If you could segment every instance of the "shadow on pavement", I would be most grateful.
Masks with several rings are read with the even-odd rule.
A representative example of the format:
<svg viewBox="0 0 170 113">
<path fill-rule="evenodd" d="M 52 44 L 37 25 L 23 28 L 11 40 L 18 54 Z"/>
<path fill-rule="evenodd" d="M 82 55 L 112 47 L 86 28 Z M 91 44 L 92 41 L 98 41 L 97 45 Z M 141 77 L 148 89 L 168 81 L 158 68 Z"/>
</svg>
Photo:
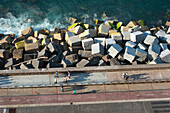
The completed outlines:
<svg viewBox="0 0 170 113">
<path fill-rule="evenodd" d="M 76 93 L 77 94 L 85 94 L 96 93 L 101 90 L 93 90 L 88 92 Z"/>
<path fill-rule="evenodd" d="M 3 85 L 11 84 L 12 82 L 10 81 L 14 80 L 8 76 L 0 76 L 0 86 Z"/>
<path fill-rule="evenodd" d="M 64 91 L 66 92 L 69 91 L 73 91 L 75 88 L 76 91 L 86 89 L 84 88 L 88 88 L 84 86 L 76 86 L 74 87 L 64 87 Z"/>
<path fill-rule="evenodd" d="M 80 82 L 88 81 L 89 80 L 88 77 L 93 75 L 90 74 L 92 73 L 83 73 L 79 72 L 81 73 L 72 73 L 71 75 L 71 79 L 68 80 L 69 83 Z"/>
<path fill-rule="evenodd" d="M 134 80 L 143 79 L 147 79 L 151 77 L 147 76 L 149 77 L 142 77 L 145 75 L 149 75 L 149 73 L 145 73 L 141 74 L 134 74 L 129 76 L 130 79 Z"/>
</svg>

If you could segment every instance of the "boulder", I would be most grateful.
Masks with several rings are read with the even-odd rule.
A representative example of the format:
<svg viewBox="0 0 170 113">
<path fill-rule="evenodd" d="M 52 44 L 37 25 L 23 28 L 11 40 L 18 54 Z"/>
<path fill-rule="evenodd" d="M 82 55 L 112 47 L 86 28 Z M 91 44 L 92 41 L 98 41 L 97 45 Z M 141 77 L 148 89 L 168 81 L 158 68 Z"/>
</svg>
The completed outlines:
<svg viewBox="0 0 170 113">
<path fill-rule="evenodd" d="M 140 43 L 137 45 L 137 48 L 144 50 L 147 50 L 147 48 L 144 44 Z"/>
<path fill-rule="evenodd" d="M 136 52 L 136 60 L 142 62 L 144 62 L 147 57 L 147 52 L 141 49 L 138 49 L 137 47 Z"/>
<path fill-rule="evenodd" d="M 153 44 L 149 46 L 148 52 L 149 56 L 148 55 L 149 59 L 149 60 L 153 60 L 157 58 L 157 57 L 160 53 L 161 47 L 160 46 L 156 44 Z"/>
<path fill-rule="evenodd" d="M 160 46 L 162 50 L 163 51 L 167 49 L 168 49 L 168 47 L 166 43 L 160 43 Z"/>
<path fill-rule="evenodd" d="M 85 59 L 83 59 L 75 65 L 77 66 L 75 67 L 84 67 L 88 65 L 89 61 Z"/>
<path fill-rule="evenodd" d="M 144 41 L 145 40 L 145 36 L 144 36 L 143 32 L 139 31 L 131 33 L 130 34 L 130 40 L 133 42 L 139 43 Z"/>
<path fill-rule="evenodd" d="M 97 44 L 92 44 L 92 48 L 91 46 L 92 50 L 92 55 L 101 56 L 105 55 L 104 54 L 104 47 L 99 43 L 95 43 Z"/>
<path fill-rule="evenodd" d="M 119 65 L 120 65 L 120 63 L 117 58 L 111 58 L 110 61 L 110 66 Z"/>
<path fill-rule="evenodd" d="M 11 36 L 8 35 L 4 37 L 5 38 L 0 39 L 0 45 L 5 44 L 10 44 L 11 42 Z"/>
<path fill-rule="evenodd" d="M 98 34 L 100 36 L 107 36 L 109 32 L 109 26 L 102 24 L 100 25 L 98 31 L 99 29 Z"/>
<path fill-rule="evenodd" d="M 47 47 L 48 47 L 48 48 L 51 53 L 56 52 L 58 52 L 58 50 L 53 42 L 50 42 Z"/>
<path fill-rule="evenodd" d="M 11 59 L 7 59 L 6 63 L 5 61 L 5 66 L 3 67 L 7 68 L 13 65 L 13 58 L 9 58 Z"/>
<path fill-rule="evenodd" d="M 105 46 L 105 38 L 94 38 L 94 43 L 100 43 L 104 48 Z"/>
<path fill-rule="evenodd" d="M 130 41 L 127 41 L 125 44 L 125 46 L 128 46 L 134 48 L 136 45 L 137 44 Z"/>
<path fill-rule="evenodd" d="M 108 50 L 109 55 L 113 57 L 114 59 L 118 53 L 122 50 L 122 47 L 117 44 L 113 44 Z"/>
<path fill-rule="evenodd" d="M 81 46 L 81 38 L 78 36 L 72 36 L 74 37 L 69 37 L 67 41 L 67 42 L 71 47 L 80 46 Z"/>
<path fill-rule="evenodd" d="M 162 60 L 163 61 L 169 63 L 170 63 L 170 50 L 169 49 L 165 49 L 167 50 L 162 51 L 160 55 L 160 57 Z"/>
<path fill-rule="evenodd" d="M 33 31 L 32 27 L 29 27 L 25 29 L 26 30 L 21 31 L 21 34 L 27 38 L 27 37 L 32 36 L 34 35 L 34 31 Z"/>
<path fill-rule="evenodd" d="M 129 61 L 129 62 L 133 62 L 133 59 L 134 61 L 136 54 L 135 56 L 136 50 L 134 48 L 127 46 L 125 49 L 125 54 L 124 52 L 123 58 Z"/>
<path fill-rule="evenodd" d="M 154 44 L 158 44 L 159 42 L 159 40 L 154 36 L 148 35 L 144 41 L 144 42 L 146 45 L 150 45 L 154 43 Z"/>
<path fill-rule="evenodd" d="M 79 50 L 78 53 L 79 56 L 85 58 L 90 58 L 92 55 L 91 51 Z"/>
<path fill-rule="evenodd" d="M 28 43 L 30 44 L 25 44 L 25 51 L 28 52 L 37 52 L 39 49 L 39 44 L 37 43 Z"/>
<path fill-rule="evenodd" d="M 91 45 L 94 44 L 93 39 L 91 38 L 86 39 L 82 40 L 82 46 L 84 50 L 91 50 Z"/>
<path fill-rule="evenodd" d="M 18 59 L 22 59 L 23 57 L 23 49 L 15 49 L 13 52 L 13 58 Z"/>
</svg>

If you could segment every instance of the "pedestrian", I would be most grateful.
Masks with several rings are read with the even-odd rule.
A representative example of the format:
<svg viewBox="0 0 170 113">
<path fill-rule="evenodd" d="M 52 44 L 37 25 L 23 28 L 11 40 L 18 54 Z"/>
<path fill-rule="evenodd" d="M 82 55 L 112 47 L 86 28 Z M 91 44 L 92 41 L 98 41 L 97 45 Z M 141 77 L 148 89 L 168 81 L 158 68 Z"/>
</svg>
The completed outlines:
<svg viewBox="0 0 170 113">
<path fill-rule="evenodd" d="M 58 83 L 57 82 L 57 77 L 54 77 L 54 84 Z"/>
<path fill-rule="evenodd" d="M 61 87 L 61 91 L 64 92 L 64 89 L 62 84 Z"/>
<path fill-rule="evenodd" d="M 122 78 L 126 80 L 128 80 L 129 77 L 127 72 L 125 72 L 122 74 Z"/>
<path fill-rule="evenodd" d="M 76 90 L 74 88 L 73 93 L 73 95 L 76 95 Z"/>
<path fill-rule="evenodd" d="M 58 73 L 56 70 L 55 76 L 58 78 L 59 78 Z"/>
<path fill-rule="evenodd" d="M 65 83 L 67 83 L 67 79 L 65 75 L 64 78 Z"/>
<path fill-rule="evenodd" d="M 70 79 L 71 74 L 69 70 L 68 71 L 68 78 Z"/>
</svg>

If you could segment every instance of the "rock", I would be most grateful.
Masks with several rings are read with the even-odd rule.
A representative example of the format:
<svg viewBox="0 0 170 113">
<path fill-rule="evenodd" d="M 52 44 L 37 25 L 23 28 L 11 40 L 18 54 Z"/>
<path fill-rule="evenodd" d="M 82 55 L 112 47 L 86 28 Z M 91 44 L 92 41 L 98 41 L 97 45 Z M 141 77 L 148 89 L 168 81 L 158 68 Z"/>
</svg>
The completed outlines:
<svg viewBox="0 0 170 113">
<path fill-rule="evenodd" d="M 147 26 L 141 26 L 141 31 L 144 32 L 149 30 L 149 27 Z"/>
<path fill-rule="evenodd" d="M 76 35 L 74 33 L 70 32 L 66 32 L 65 39 L 67 43 L 69 37 L 74 37 Z"/>
<path fill-rule="evenodd" d="M 9 35 L 5 36 L 4 38 L 0 39 L 0 45 L 5 44 L 10 44 L 11 42 L 11 36 L 7 36 Z"/>
<path fill-rule="evenodd" d="M 148 63 L 151 64 L 159 64 L 164 63 L 160 57 L 157 57 L 157 58 L 153 60 L 150 62 Z"/>
<path fill-rule="evenodd" d="M 37 53 L 32 53 L 34 54 L 24 54 L 24 61 L 25 61 L 37 58 Z"/>
<path fill-rule="evenodd" d="M 168 21 L 167 20 L 165 25 L 167 26 L 170 26 L 170 22 Z"/>
<path fill-rule="evenodd" d="M 29 27 L 25 29 L 26 30 L 21 31 L 21 34 L 27 38 L 27 37 L 32 36 L 34 35 L 34 31 L 33 31 L 32 27 Z"/>
<path fill-rule="evenodd" d="M 79 59 L 79 58 L 77 54 L 70 54 L 72 55 L 67 55 L 65 58 L 65 60 L 69 60 L 71 64 L 77 63 Z"/>
<path fill-rule="evenodd" d="M 169 63 L 170 63 L 170 50 L 166 49 L 167 50 L 162 51 L 160 55 L 160 57 L 162 60 L 163 61 Z"/>
<path fill-rule="evenodd" d="M 47 68 L 56 68 L 61 67 L 59 68 L 63 67 L 63 64 L 57 63 L 55 63 L 49 62 L 46 67 Z"/>
<path fill-rule="evenodd" d="M 81 46 L 81 38 L 78 36 L 72 36 L 74 37 L 69 37 L 67 41 L 67 42 L 71 47 L 80 46 Z"/>
<path fill-rule="evenodd" d="M 98 66 L 99 62 L 101 59 L 101 57 L 99 56 L 93 56 L 93 58 L 92 56 L 88 65 L 91 66 Z"/>
<path fill-rule="evenodd" d="M 11 59 L 7 59 L 6 63 L 5 61 L 5 66 L 3 67 L 7 68 L 13 65 L 13 58 L 9 58 Z"/>
<path fill-rule="evenodd" d="M 105 54 L 102 58 L 107 64 L 110 60 L 110 58 L 108 54 L 106 56 Z"/>
<path fill-rule="evenodd" d="M 118 53 L 122 50 L 122 47 L 117 44 L 115 44 L 111 46 L 108 50 L 109 55 L 113 57 L 114 59 Z"/>
<path fill-rule="evenodd" d="M 92 56 L 91 51 L 79 50 L 78 53 L 79 56 L 85 58 L 90 58 Z"/>
<path fill-rule="evenodd" d="M 29 67 L 25 64 L 22 63 L 20 66 L 20 69 L 29 69 Z"/>
<path fill-rule="evenodd" d="M 48 47 L 48 48 L 51 53 L 56 52 L 58 52 L 58 50 L 55 45 L 55 44 L 51 42 L 52 43 L 49 43 L 47 47 Z"/>
<path fill-rule="evenodd" d="M 38 53 L 38 58 L 41 57 L 48 57 L 49 52 L 48 52 L 46 47 L 39 52 Z"/>
<path fill-rule="evenodd" d="M 25 41 L 21 41 L 16 43 L 15 42 L 15 46 L 17 49 L 21 49 L 25 47 Z"/>
<path fill-rule="evenodd" d="M 92 44 L 92 55 L 101 56 L 105 55 L 104 54 L 104 48 L 101 44 L 97 43 L 96 44 Z"/>
<path fill-rule="evenodd" d="M 98 66 L 107 66 L 106 62 L 102 59 L 101 59 L 98 64 Z"/>
<path fill-rule="evenodd" d="M 63 69 L 64 68 L 72 66 L 72 63 L 68 60 L 62 60 L 61 64 L 63 65 Z"/>
<path fill-rule="evenodd" d="M 49 37 L 47 35 L 43 34 L 39 34 L 38 37 L 38 39 L 43 39 Z"/>
<path fill-rule="evenodd" d="M 168 34 L 170 34 L 170 26 L 167 31 Z"/>
<path fill-rule="evenodd" d="M 125 44 L 125 46 L 128 46 L 133 48 L 137 45 L 136 44 L 130 41 L 127 41 Z"/>
<path fill-rule="evenodd" d="M 23 49 L 15 49 L 13 52 L 13 58 L 18 59 L 22 59 L 23 57 Z"/>
<path fill-rule="evenodd" d="M 117 58 L 111 58 L 110 61 L 110 66 L 119 65 L 120 65 L 120 63 Z"/>
<path fill-rule="evenodd" d="M 133 62 L 133 59 L 134 61 L 136 54 L 135 56 L 136 50 L 134 48 L 130 47 L 127 46 L 125 50 L 125 52 L 123 56 L 123 58 L 129 61 L 129 62 Z"/>
<path fill-rule="evenodd" d="M 144 50 L 147 50 L 147 47 L 143 44 L 139 43 L 137 46 L 137 48 Z"/>
<path fill-rule="evenodd" d="M 11 57 L 11 53 L 10 50 L 0 49 L 0 58 L 3 58 L 5 60 L 9 59 Z"/>
<path fill-rule="evenodd" d="M 60 61 L 59 57 L 57 55 L 53 55 L 49 58 L 49 62 L 55 63 L 59 63 Z"/>
<path fill-rule="evenodd" d="M 98 35 L 101 36 L 107 36 L 109 32 L 109 26 L 103 24 L 102 23 L 99 27 Z"/>
<path fill-rule="evenodd" d="M 62 33 L 55 33 L 54 35 L 54 39 L 59 40 L 63 40 L 64 38 L 64 34 Z"/>
<path fill-rule="evenodd" d="M 109 37 L 110 37 L 115 40 L 118 41 L 122 40 L 122 36 L 120 32 L 117 32 L 117 30 L 109 30 Z"/>
<path fill-rule="evenodd" d="M 105 39 L 106 45 L 106 49 L 108 49 L 114 44 L 116 44 L 116 41 L 113 39 Z"/>
<path fill-rule="evenodd" d="M 28 52 L 37 52 L 39 49 L 39 44 L 37 43 L 28 43 L 30 44 L 25 44 L 25 51 Z"/>
<path fill-rule="evenodd" d="M 38 40 L 34 37 L 31 36 L 29 37 L 24 41 L 27 43 L 36 43 L 37 41 Z"/>
<path fill-rule="evenodd" d="M 159 43 L 159 40 L 154 36 L 148 35 L 144 41 L 144 42 L 146 45 L 157 44 Z"/>
<path fill-rule="evenodd" d="M 161 29 L 162 30 L 160 30 L 154 34 L 157 36 L 158 40 L 159 39 L 163 42 L 165 42 L 164 36 L 166 35 L 165 31 Z"/>
<path fill-rule="evenodd" d="M 144 35 L 141 31 L 137 31 L 137 32 L 130 33 L 130 40 L 133 42 L 139 43 L 144 41 L 145 40 L 145 36 Z"/>
<path fill-rule="evenodd" d="M 91 38 L 86 39 L 82 40 L 82 46 L 84 50 L 91 50 L 91 45 L 94 44 L 93 39 Z"/>
<path fill-rule="evenodd" d="M 160 43 L 160 46 L 162 50 L 163 51 L 167 49 L 168 49 L 168 47 L 166 43 Z"/>
<path fill-rule="evenodd" d="M 84 67 L 88 65 L 89 61 L 85 59 L 83 59 L 75 65 L 77 66 L 75 67 Z"/>
<path fill-rule="evenodd" d="M 81 39 L 85 38 L 89 38 L 96 37 L 96 30 L 94 29 L 87 29 L 89 30 L 85 30 L 83 33 L 79 34 L 79 36 Z"/>
<path fill-rule="evenodd" d="M 141 49 L 138 49 L 137 47 L 136 52 L 136 60 L 142 62 L 144 62 L 147 57 L 147 52 Z"/>
<path fill-rule="evenodd" d="M 148 55 L 149 59 L 149 60 L 153 60 L 157 58 L 157 57 L 160 53 L 161 46 L 160 48 L 160 46 L 156 44 L 153 44 L 149 46 L 148 52 L 149 56 Z"/>
<path fill-rule="evenodd" d="M 43 62 L 37 59 L 33 59 L 32 62 L 32 64 L 35 69 L 42 68 L 43 66 Z"/>
<path fill-rule="evenodd" d="M 26 40 L 24 39 L 26 38 L 22 35 L 20 35 L 12 41 L 12 44 L 14 44 L 18 42 Z"/>
<path fill-rule="evenodd" d="M 130 21 L 127 25 L 126 27 L 131 28 L 135 27 L 137 24 L 135 21 Z"/>
<path fill-rule="evenodd" d="M 94 43 L 100 43 L 104 48 L 105 46 L 105 38 L 94 38 Z"/>
<path fill-rule="evenodd" d="M 121 32 L 123 36 L 123 40 L 130 40 L 130 32 L 128 30 L 130 29 L 128 27 L 122 26 L 121 28 Z"/>
<path fill-rule="evenodd" d="M 79 50 L 83 50 L 82 46 L 76 46 L 74 47 L 70 47 L 68 48 L 70 52 L 74 53 L 78 53 Z"/>
<path fill-rule="evenodd" d="M 81 25 L 77 26 L 74 28 L 74 32 L 75 34 L 79 34 L 83 32 L 85 30 L 80 26 Z"/>
</svg>

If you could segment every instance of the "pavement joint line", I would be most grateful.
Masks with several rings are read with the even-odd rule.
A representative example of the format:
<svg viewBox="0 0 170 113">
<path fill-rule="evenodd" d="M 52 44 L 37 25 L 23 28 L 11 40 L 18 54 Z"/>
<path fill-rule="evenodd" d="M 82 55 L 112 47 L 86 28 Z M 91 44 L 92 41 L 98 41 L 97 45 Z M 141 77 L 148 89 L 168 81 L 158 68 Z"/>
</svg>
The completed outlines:
<svg viewBox="0 0 170 113">
<path fill-rule="evenodd" d="M 135 102 L 142 102 L 157 101 L 169 101 L 170 99 L 170 98 L 154 98 L 152 99 L 142 99 L 128 100 L 122 100 L 108 101 L 98 101 L 84 102 L 72 102 L 72 104 L 75 105 L 79 105 L 94 104 L 100 104 L 107 103 L 105 104 L 110 103 L 120 103 Z M 39 106 L 37 107 L 50 106 L 59 106 L 68 105 L 72 105 L 70 104 L 71 102 L 67 103 L 69 102 L 66 103 L 57 103 L 43 104 L 31 104 L 17 105 L 0 105 L 0 108 L 11 108 L 26 107 L 34 107 Z"/>
</svg>

